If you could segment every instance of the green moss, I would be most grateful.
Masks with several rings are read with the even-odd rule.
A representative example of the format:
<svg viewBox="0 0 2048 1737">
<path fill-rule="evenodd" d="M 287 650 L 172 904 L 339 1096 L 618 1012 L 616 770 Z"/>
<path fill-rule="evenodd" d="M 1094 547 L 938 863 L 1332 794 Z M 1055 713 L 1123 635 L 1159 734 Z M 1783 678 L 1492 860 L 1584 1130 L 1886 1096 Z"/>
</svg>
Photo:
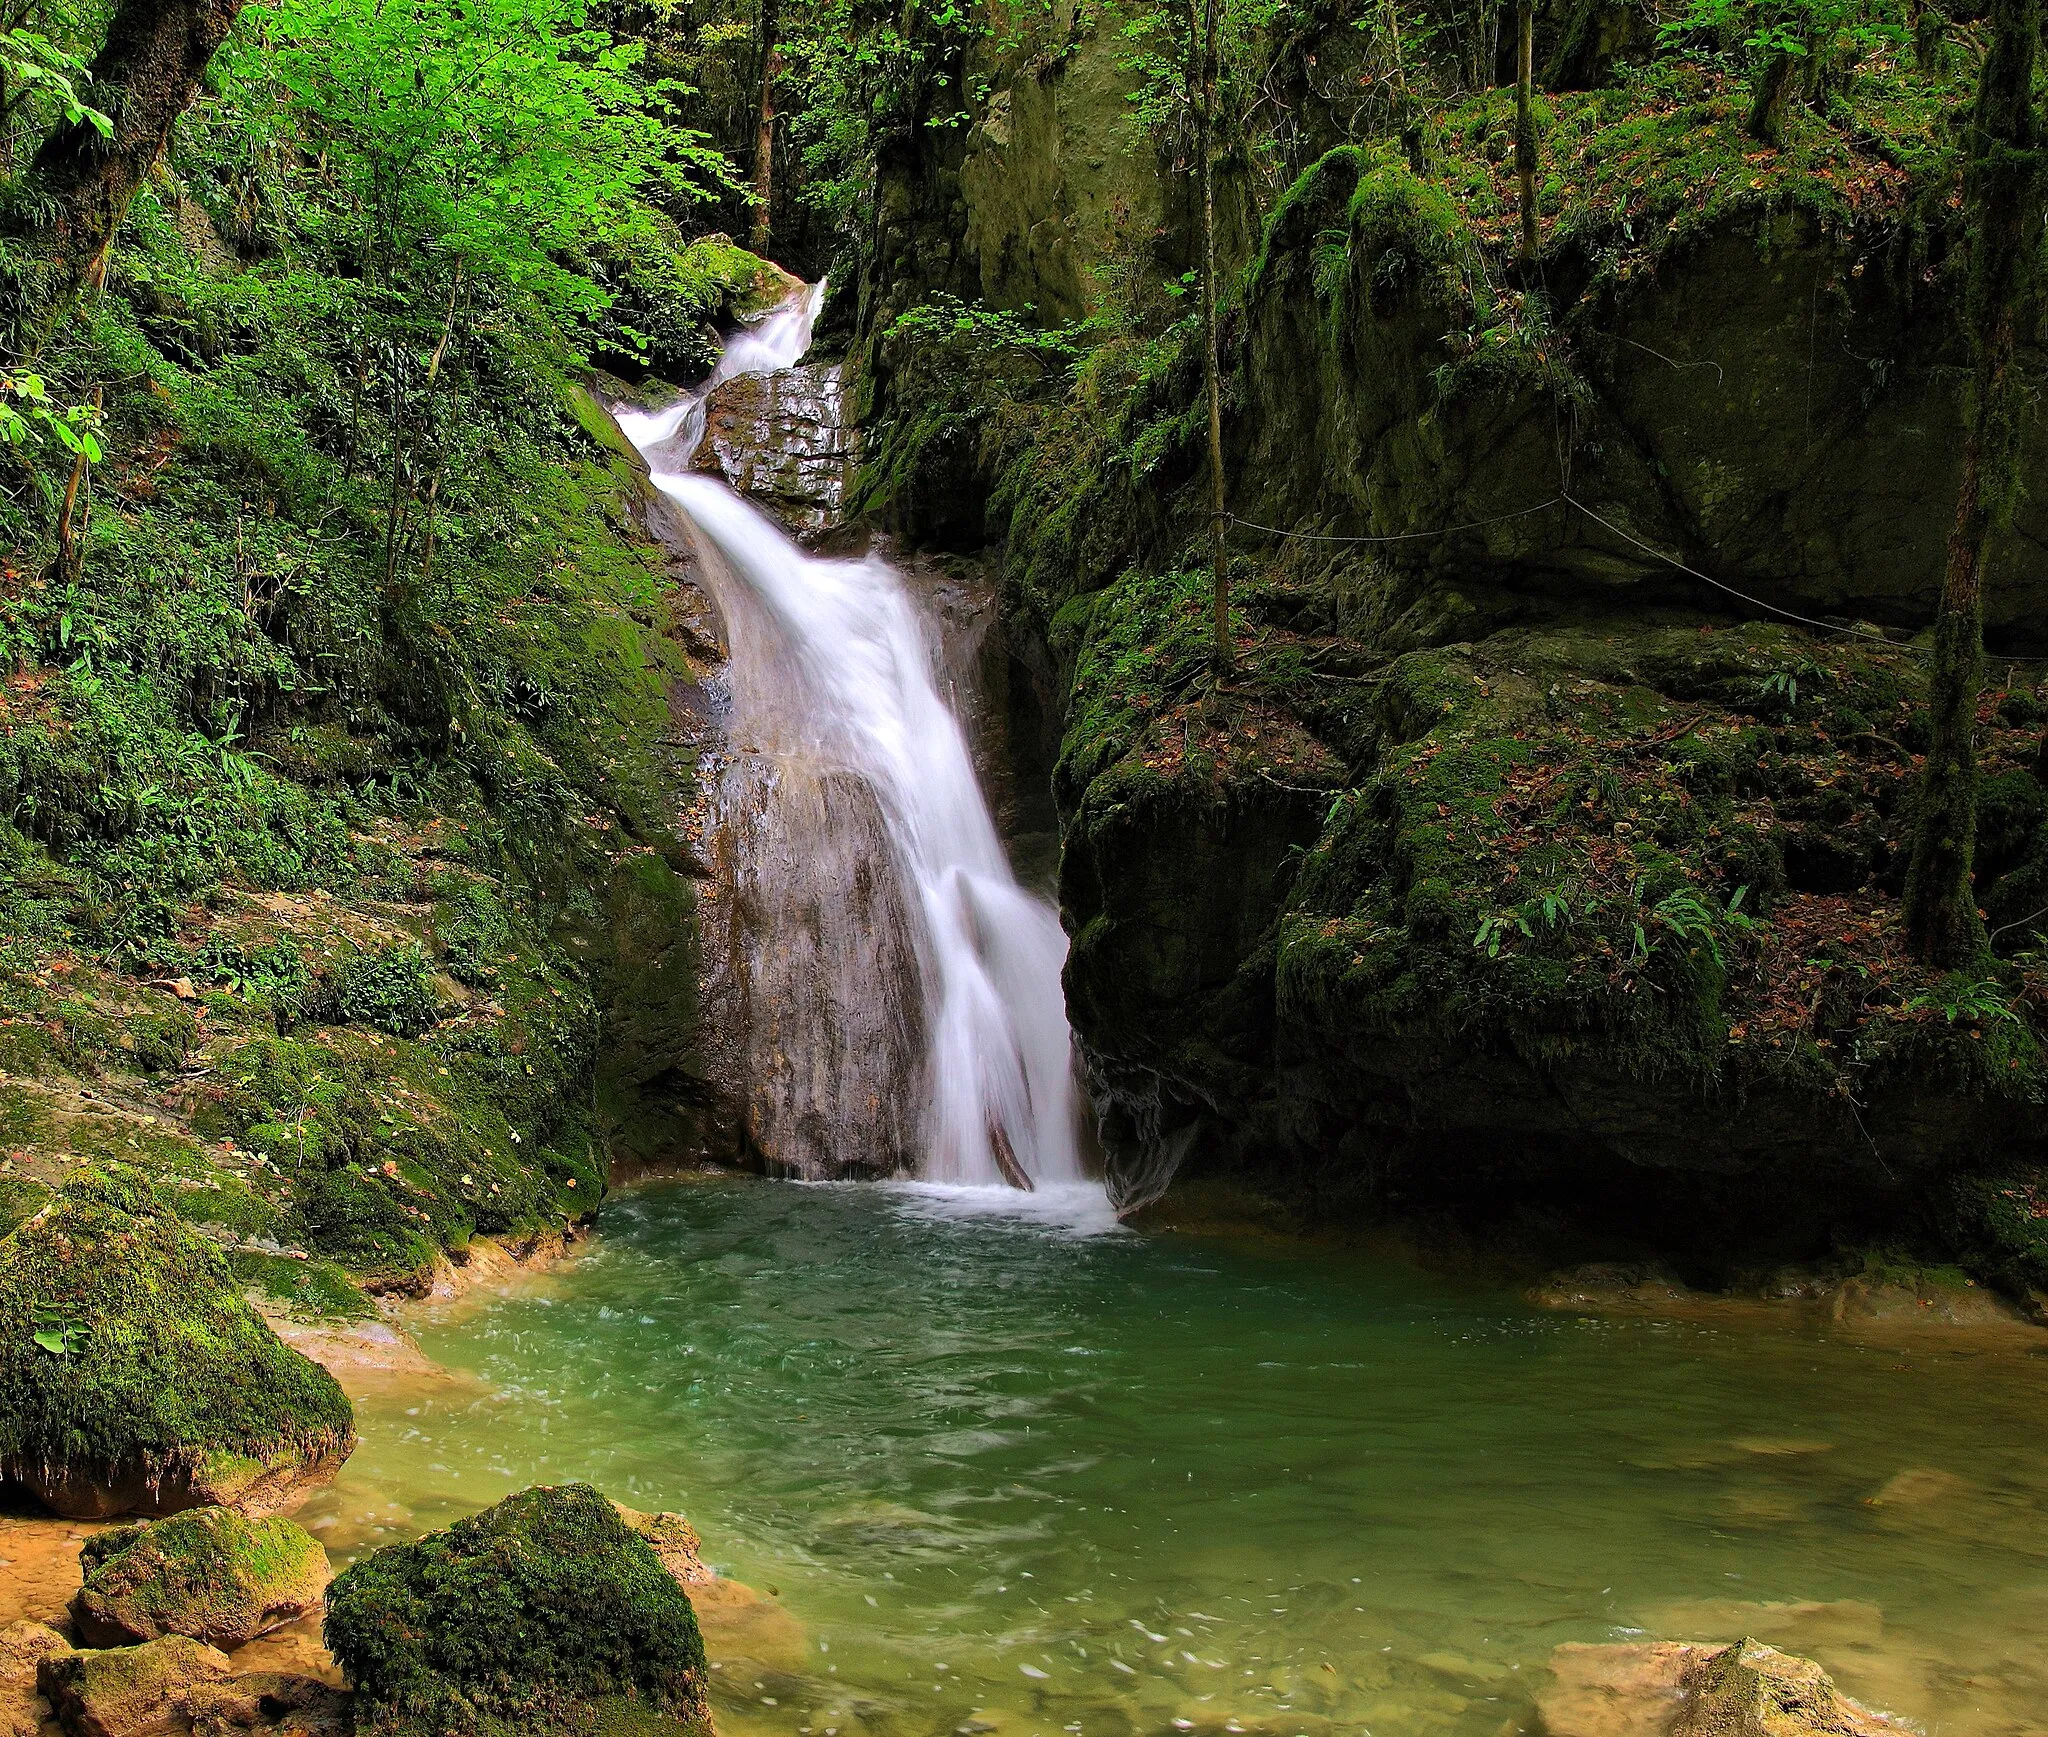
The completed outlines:
<svg viewBox="0 0 2048 1737">
<path fill-rule="evenodd" d="M 254 1291 L 299 1319 L 353 1321 L 374 1315 L 374 1303 L 341 1267 L 330 1261 L 269 1253 L 256 1249 L 241 1249 L 232 1254 L 232 1265 L 236 1277 L 246 1290 Z"/>
<path fill-rule="evenodd" d="M 1919 75 L 1906 61 L 1885 57 L 1860 66 L 1845 99 L 1822 110 L 1798 106 L 1781 147 L 1764 153 L 1747 130 L 1748 81 L 1717 64 L 1670 58 L 1618 71 L 1614 83 L 1596 90 L 1550 93 L 1544 103 L 1541 150 L 1547 177 L 1539 191 L 1547 251 L 1593 258 L 1602 273 L 1627 282 L 1702 234 L 1741 218 L 1801 211 L 1840 231 L 1868 221 L 1874 207 L 1904 208 L 1914 187 L 1945 183 L 1954 166 L 1954 122 L 1970 100 L 1967 80 Z M 1447 110 L 1437 132 L 1434 171 L 1480 243 L 1494 248 L 1511 245 L 1519 215 L 1512 154 L 1496 147 L 1512 126 L 1513 93 L 1494 90 Z"/>
<path fill-rule="evenodd" d="M 140 1646 L 58 1652 L 39 1662 L 37 1687 L 47 1695 L 63 1725 L 116 1730 L 144 1729 L 163 1720 L 165 1709 L 176 1706 L 194 1686 L 218 1682 L 230 1675 L 229 1661 L 220 1651 L 184 1636 L 167 1636 Z"/>
<path fill-rule="evenodd" d="M 1986 1174 L 1957 1177 L 1949 1183 L 1941 1210 L 1942 1226 L 1969 1268 L 2008 1294 L 2040 1305 L 2048 1295 L 2048 1182 L 2039 1171 L 2006 1169 Z"/>
<path fill-rule="evenodd" d="M 201 1506 L 153 1523 L 113 1528 L 88 1539 L 79 1558 L 84 1583 L 72 1602 L 72 1617 L 87 1645 L 112 1646 L 144 1642 L 169 1634 L 186 1635 L 216 1647 L 234 1648 L 316 1604 L 329 1576 L 325 1552 L 311 1535 L 286 1518 L 251 1520 L 229 1508 Z"/>
<path fill-rule="evenodd" d="M 52 1197 L 52 1191 L 45 1185 L 30 1177 L 0 1173 L 0 1238 L 4 1236 L 43 1209 Z"/>
<path fill-rule="evenodd" d="M 616 296 L 605 320 L 598 353 L 605 364 L 639 377 L 645 370 L 677 382 L 697 378 L 715 364 L 721 331 L 778 305 L 791 283 L 777 268 L 719 234 L 687 242 L 666 218 L 658 218 L 625 242 L 605 242 L 591 263 Z"/>
<path fill-rule="evenodd" d="M 497 982 L 499 962 L 512 951 L 513 921 L 500 890 L 493 884 L 478 878 L 443 872 L 429 884 L 436 901 L 433 931 L 435 944 L 449 973 L 460 983 L 475 988 L 489 988 Z"/>
<path fill-rule="evenodd" d="M 354 1439 L 350 1404 L 328 1373 L 284 1345 L 250 1309 L 219 1249 L 180 1224 L 166 1199 L 136 1170 L 110 1166 L 81 1174 L 60 1189 L 52 1210 L 0 1240 L 0 1464 L 16 1477 L 57 1473 L 114 1483 L 136 1474 L 153 1482 L 191 1472 L 218 1453 L 311 1463 L 345 1454 Z"/>
<path fill-rule="evenodd" d="M 9 1146 L 24 1146 L 45 1138 L 52 1123 L 40 1094 L 31 1092 L 17 1081 L 0 1082 L 0 1143 Z"/>
<path fill-rule="evenodd" d="M 587 1000 L 571 1003 L 560 979 L 522 954 L 504 963 L 505 1017 L 439 1032 L 432 1046 L 335 1030 L 257 1040 L 222 1057 L 223 1091 L 208 1117 L 279 1175 L 288 1204 L 277 1228 L 289 1241 L 337 1263 L 376 1289 L 414 1289 L 424 1282 L 441 1250 L 462 1248 L 474 1234 L 509 1235 L 592 1212 L 603 1193 L 603 1173 L 564 1124 L 566 1085 L 590 1066 Z"/>
<path fill-rule="evenodd" d="M 2014 985 L 1940 982 L 1899 962 L 1881 906 L 1864 916 L 1833 901 L 1893 861 L 1897 807 L 1889 769 L 1844 755 L 1825 730 L 1788 716 L 1785 684 L 1768 678 L 1800 668 L 1799 716 L 1825 716 L 1848 694 L 1889 715 L 1912 704 L 1904 656 L 1871 646 L 1810 644 L 1775 628 L 1708 635 L 1643 628 L 1594 636 L 1553 630 L 1403 657 L 1390 666 L 1376 702 L 1392 747 L 1367 782 L 1333 807 L 1282 923 L 1276 987 L 1281 1014 L 1319 1032 L 1370 1032 L 1401 1043 L 1471 1041 L 1560 1058 L 1593 1041 L 1606 1061 L 1645 1078 L 1765 1082 L 1822 1098 L 1882 1080 L 1950 1081 L 1973 1097 L 2030 1099 L 2045 1083 L 2039 1040 L 2013 1011 Z M 1765 726 L 1719 706 L 1778 709 L 1780 722 Z"/>
<path fill-rule="evenodd" d="M 374 1552 L 350 1567 L 330 1588 L 326 1641 L 356 1690 L 359 1728 L 371 1733 L 458 1733 L 503 1737 L 518 1733 L 589 1731 L 606 1710 L 660 1716 L 670 1729 L 709 1730 L 704 1647 L 690 1602 L 648 1545 L 601 1495 L 586 1485 L 529 1489 L 439 1534 Z"/>
</svg>

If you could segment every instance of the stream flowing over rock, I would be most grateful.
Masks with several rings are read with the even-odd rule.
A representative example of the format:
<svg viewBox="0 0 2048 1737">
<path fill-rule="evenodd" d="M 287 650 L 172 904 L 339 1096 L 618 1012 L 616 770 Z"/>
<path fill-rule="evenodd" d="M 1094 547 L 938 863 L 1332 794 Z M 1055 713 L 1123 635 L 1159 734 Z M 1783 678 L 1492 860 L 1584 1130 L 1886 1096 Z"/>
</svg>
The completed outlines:
<svg viewBox="0 0 2048 1737">
<path fill-rule="evenodd" d="M 823 531 L 839 520 L 854 452 L 853 435 L 844 418 L 840 364 L 802 363 L 782 370 L 735 375 L 711 389 L 703 404 L 703 437 L 691 457 L 693 468 L 721 475 L 736 492 L 764 506 L 793 531 L 803 535 Z"/>
<path fill-rule="evenodd" d="M 1852 104 L 1815 123 L 1841 159 L 1760 150 L 1711 80 L 1665 139 L 1623 75 L 1553 88 L 1558 180 L 1536 291 L 1502 287 L 1509 147 L 1487 78 L 1403 151 L 1324 96 L 1376 83 L 1350 26 L 1307 35 L 1325 87 L 1290 92 L 1291 168 L 1269 193 L 1236 168 L 1216 176 L 1230 673 L 1219 676 L 1206 629 L 1210 479 L 1199 343 L 1162 340 L 1129 313 L 1113 213 L 1128 214 L 1139 259 L 1168 279 L 1200 262 L 1199 207 L 1164 160 L 1107 148 L 1132 85 L 1114 34 L 1054 19 L 1025 31 L 1032 51 L 967 50 L 967 80 L 987 82 L 969 127 L 907 141 L 881 164 L 850 376 L 864 443 L 852 506 L 913 540 L 1000 565 L 1007 644 L 1033 670 L 1058 812 L 1068 1005 L 1119 1200 L 1142 1201 L 1175 1174 L 1229 1176 L 1319 1217 L 1450 1212 L 1468 1227 L 1559 1213 L 1586 1244 L 1684 1249 L 1724 1278 L 1746 1262 L 1825 1260 L 1874 1237 L 1925 1239 L 2037 1311 L 2048 1307 L 2038 940 L 2048 898 L 2048 757 L 2040 748 L 2044 515 L 2038 491 L 2020 500 L 1986 567 L 1975 899 L 2000 961 L 1973 1013 L 1907 945 L 1902 917 L 1916 788 L 1930 739 L 1927 644 L 1962 467 L 1969 346 L 1953 156 L 1887 157 Z M 1053 385 L 972 319 L 928 316 L 959 303 L 1035 324 L 1100 317 L 1084 368 Z M 2037 378 L 2044 334 L 2036 309 L 2020 323 L 2016 366 Z M 1870 171 L 1869 196 L 1834 204 L 1836 161 Z M 2021 471 L 2039 471 L 2040 420 L 2025 418 Z"/>
<path fill-rule="evenodd" d="M 707 1020 L 752 1151 L 773 1171 L 809 1177 L 918 1174 L 936 1182 L 1023 1187 L 1080 1181 L 1079 1102 L 1059 971 L 1067 941 L 1050 903 L 1018 885 L 982 793 L 958 711 L 945 691 L 930 618 L 886 560 L 810 557 L 735 488 L 766 500 L 792 528 L 817 530 L 837 514 L 846 462 L 836 368 L 798 366 L 823 297 L 818 285 L 734 340 L 706 386 L 659 414 L 621 412 L 621 425 L 646 458 L 717 603 L 728 656 L 721 720 L 730 753 L 717 772 L 706 843 L 714 884 L 705 906 Z M 673 465 L 716 465 L 725 482 Z"/>
</svg>

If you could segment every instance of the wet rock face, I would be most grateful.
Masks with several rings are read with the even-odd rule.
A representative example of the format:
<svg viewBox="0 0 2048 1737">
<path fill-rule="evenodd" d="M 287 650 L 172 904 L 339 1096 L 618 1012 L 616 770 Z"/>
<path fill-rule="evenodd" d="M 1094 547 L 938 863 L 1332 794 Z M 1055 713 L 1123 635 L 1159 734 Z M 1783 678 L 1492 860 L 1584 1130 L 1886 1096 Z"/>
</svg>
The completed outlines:
<svg viewBox="0 0 2048 1737">
<path fill-rule="evenodd" d="M 81 1639 L 94 1647 L 122 1646 L 179 1633 L 220 1648 L 232 1648 L 298 1619 L 317 1606 L 332 1573 L 320 1543 L 292 1522 L 277 1518 L 253 1522 L 230 1510 L 210 1506 L 147 1525 L 119 1528 L 89 1539 L 81 1558 L 86 1580 L 72 1602 L 72 1615 Z"/>
<path fill-rule="evenodd" d="M 710 839 L 716 880 L 704 903 L 707 939 L 715 964 L 705 990 L 722 1076 L 734 1084 L 751 1152 L 775 1173 L 813 1178 L 902 1174 L 915 1168 L 924 1091 L 917 1071 L 927 1043 L 912 911 L 894 867 L 884 819 L 872 789 L 859 778 L 789 759 L 770 764 L 746 758 L 730 768 L 720 790 L 721 824 Z"/>
<path fill-rule="evenodd" d="M 797 534 L 817 533 L 838 522 L 854 453 L 853 434 L 844 424 L 840 366 L 815 362 L 773 374 L 740 375 L 719 385 L 706 402 L 705 430 L 692 461 L 695 468 L 721 475 L 735 490 L 757 502 Z"/>
</svg>

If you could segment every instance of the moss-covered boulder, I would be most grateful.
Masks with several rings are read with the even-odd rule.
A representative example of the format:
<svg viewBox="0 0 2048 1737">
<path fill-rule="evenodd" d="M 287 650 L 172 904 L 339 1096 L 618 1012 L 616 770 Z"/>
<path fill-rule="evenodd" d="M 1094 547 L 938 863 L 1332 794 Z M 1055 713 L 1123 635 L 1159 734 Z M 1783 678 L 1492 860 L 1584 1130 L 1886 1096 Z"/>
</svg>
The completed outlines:
<svg viewBox="0 0 2048 1737">
<path fill-rule="evenodd" d="M 1905 1729 L 1841 1696 L 1825 1671 L 1811 1660 L 1790 1655 L 1749 1639 L 1693 1660 L 1684 1674 L 1684 1707 L 1672 1728 L 1673 1737 L 1877 1737 Z"/>
<path fill-rule="evenodd" d="M 2013 1166 L 1981 1176 L 1961 1176 L 1952 1181 L 1940 1216 L 1942 1228 L 1971 1271 L 1979 1272 L 2038 1316 L 2048 1315 L 2048 1170 L 2035 1166 Z"/>
<path fill-rule="evenodd" d="M 1726 1646 L 1671 1642 L 1603 1644 L 1566 1643 L 1552 1654 L 1548 1679 L 1536 1694 L 1541 1728 L 1552 1737 L 1745 1737 L 1892 1737 L 1906 1728 L 1845 1698 L 1818 1664 L 1750 1639 Z"/>
<path fill-rule="evenodd" d="M 358 1730 L 376 1733 L 491 1737 L 628 1728 L 667 1732 L 710 1732 L 705 1651 L 691 1603 L 654 1550 L 602 1495 L 587 1485 L 531 1488 L 438 1534 L 374 1552 L 345 1571 L 329 1590 L 326 1641 L 357 1691 Z"/>
<path fill-rule="evenodd" d="M 306 1530 L 283 1518 L 250 1519 L 231 1509 L 206 1506 L 159 1521 L 105 1531 L 88 1540 L 80 1556 L 85 1582 L 72 1600 L 71 1613 L 81 1641 L 95 1647 L 120 1646 L 180 1633 L 227 1650 L 301 1617 L 317 1605 L 332 1575 L 324 1549 Z"/>
<path fill-rule="evenodd" d="M 112 1166 L 73 1178 L 45 1209 L 0 1240 L 0 1478 L 24 1486 L 54 1510 L 73 1517 L 168 1513 L 212 1503 L 271 1513 L 309 1483 L 330 1474 L 355 1444 L 351 1404 L 329 1374 L 284 1344 L 246 1302 L 219 1247 L 188 1228 L 137 1173 Z"/>
<path fill-rule="evenodd" d="M 155 1737 L 189 1729 L 186 1702 L 195 1691 L 224 1681 L 230 1674 L 230 1663 L 220 1651 L 184 1636 L 171 1636 L 137 1647 L 52 1653 L 38 1665 L 38 1687 L 70 1737 Z"/>
</svg>

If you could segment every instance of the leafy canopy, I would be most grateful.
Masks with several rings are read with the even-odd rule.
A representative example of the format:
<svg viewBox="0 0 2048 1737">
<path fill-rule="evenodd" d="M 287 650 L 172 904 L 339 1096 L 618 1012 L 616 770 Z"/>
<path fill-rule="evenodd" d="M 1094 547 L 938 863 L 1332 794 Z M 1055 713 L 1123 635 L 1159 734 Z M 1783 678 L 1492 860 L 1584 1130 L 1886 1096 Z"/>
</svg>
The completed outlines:
<svg viewBox="0 0 2048 1737">
<path fill-rule="evenodd" d="M 371 0 L 280 0 L 232 50 L 234 81 L 271 91 L 280 127 L 290 127 L 320 151 L 333 188 L 326 214 L 332 240 L 356 256 L 372 279 L 390 280 L 430 263 L 496 282 L 563 315 L 592 316 L 610 299 L 601 285 L 577 266 L 593 247 L 630 244 L 650 221 L 648 200 L 690 204 L 731 183 L 724 157 L 672 117 L 678 87 L 637 77 L 643 47 L 600 28 L 584 0 L 424 0 L 384 7 Z"/>
</svg>

